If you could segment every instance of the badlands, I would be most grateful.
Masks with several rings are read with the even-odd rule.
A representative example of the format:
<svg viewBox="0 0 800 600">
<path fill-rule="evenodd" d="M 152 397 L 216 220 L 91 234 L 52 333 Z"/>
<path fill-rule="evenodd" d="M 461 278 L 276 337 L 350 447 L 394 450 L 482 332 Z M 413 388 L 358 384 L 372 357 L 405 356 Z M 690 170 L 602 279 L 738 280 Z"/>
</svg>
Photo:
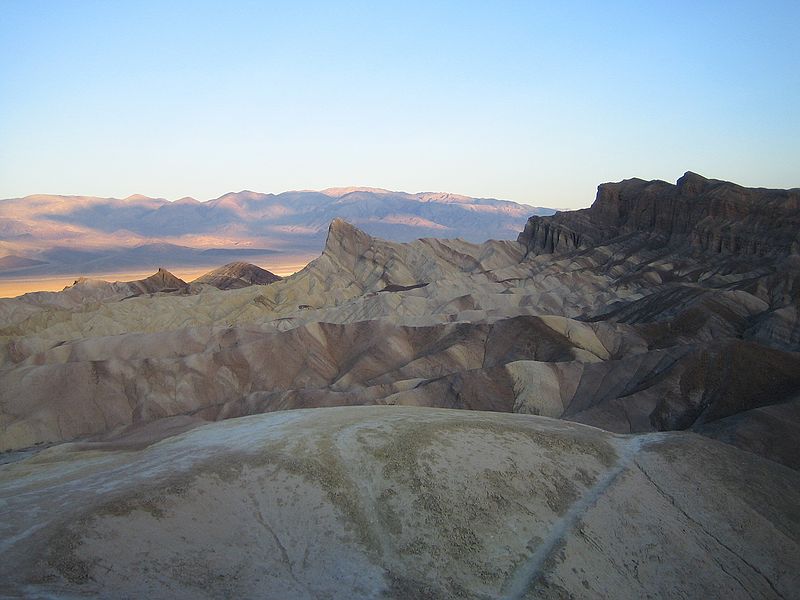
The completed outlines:
<svg viewBox="0 0 800 600">
<path fill-rule="evenodd" d="M 0 301 L 0 553 L 0 594 L 7 597 L 208 598 L 799 598 L 800 582 L 800 190 L 756 190 L 687 173 L 674 184 L 634 179 L 600 186 L 591 209 L 531 217 L 516 241 L 469 242 L 430 238 L 404 243 L 382 241 L 339 219 L 331 222 L 323 254 L 294 276 L 275 280 L 245 264 L 231 265 L 189 285 L 163 270 L 146 280 L 122 285 L 84 279 L 62 292 L 42 292 Z"/>
</svg>

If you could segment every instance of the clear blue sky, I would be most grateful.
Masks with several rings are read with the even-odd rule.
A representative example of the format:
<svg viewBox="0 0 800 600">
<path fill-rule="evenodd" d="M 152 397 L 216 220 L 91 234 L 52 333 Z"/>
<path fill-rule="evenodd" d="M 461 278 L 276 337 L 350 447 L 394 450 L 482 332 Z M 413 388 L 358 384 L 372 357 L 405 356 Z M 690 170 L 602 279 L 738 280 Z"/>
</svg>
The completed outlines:
<svg viewBox="0 0 800 600">
<path fill-rule="evenodd" d="M 800 187 L 800 2 L 494 2 L 189 2 L 0 0 L 0 197 L 50 193 L 124 197 L 136 193 L 175 199 L 188 195 L 204 200 L 238 189 L 274 192 L 360 184 L 409 191 L 435 190 L 504 198 L 543 206 L 576 207 L 591 203 L 597 183 L 635 176 L 673 181 L 686 170 L 759 187 Z"/>
</svg>

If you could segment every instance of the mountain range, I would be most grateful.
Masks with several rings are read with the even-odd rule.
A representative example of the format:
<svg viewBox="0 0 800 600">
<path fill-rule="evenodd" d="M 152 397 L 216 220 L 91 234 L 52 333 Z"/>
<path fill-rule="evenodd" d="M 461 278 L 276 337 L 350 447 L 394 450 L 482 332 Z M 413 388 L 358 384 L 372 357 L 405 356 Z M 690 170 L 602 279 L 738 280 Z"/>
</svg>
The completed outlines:
<svg viewBox="0 0 800 600">
<path fill-rule="evenodd" d="M 507 201 L 473 198 L 447 193 L 410 194 L 379 189 L 355 187 L 267 194 L 245 191 L 227 194 L 204 203 L 188 197 L 173 202 L 137 195 L 122 199 L 73 196 L 38 195 L 0 201 L 0 278 L 68 274 L 114 273 L 148 270 L 162 265 L 170 268 L 215 266 L 221 262 L 240 261 L 256 262 L 266 266 L 288 259 L 306 263 L 322 249 L 328 224 L 335 218 L 343 218 L 372 234 L 394 241 L 409 241 L 422 237 L 458 237 L 473 242 L 514 237 L 530 214 L 553 214 L 553 210 L 536 208 Z"/>
<path fill-rule="evenodd" d="M 633 179 L 601 185 L 590 209 L 529 217 L 516 238 L 472 243 L 457 239 L 383 240 L 340 218 L 330 222 L 322 253 L 296 274 L 279 280 L 238 263 L 186 285 L 166 272 L 127 285 L 82 280 L 63 291 L 0 300 L 0 447 L 5 451 L 0 469 L 0 593 L 16 596 L 435 598 L 504 599 L 514 598 L 791 598 L 800 587 L 800 458 L 800 191 L 747 188 L 688 172 L 674 183 Z"/>
</svg>

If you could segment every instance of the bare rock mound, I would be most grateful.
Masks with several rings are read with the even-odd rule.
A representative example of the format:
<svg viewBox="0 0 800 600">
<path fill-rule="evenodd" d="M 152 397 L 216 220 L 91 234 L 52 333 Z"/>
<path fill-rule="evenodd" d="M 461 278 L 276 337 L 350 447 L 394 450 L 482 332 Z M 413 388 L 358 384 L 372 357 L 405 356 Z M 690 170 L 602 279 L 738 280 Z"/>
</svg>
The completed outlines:
<svg viewBox="0 0 800 600">
<path fill-rule="evenodd" d="M 134 294 L 140 294 L 160 292 L 172 292 L 187 288 L 188 284 L 162 267 L 153 275 L 144 279 L 127 282 L 126 283 Z"/>
<path fill-rule="evenodd" d="M 97 279 L 82 277 L 76 280 L 73 285 L 66 288 L 61 292 L 36 292 L 20 297 L 25 299 L 50 301 L 54 304 L 70 304 L 70 302 L 109 301 L 148 294 L 188 291 L 189 284 L 174 275 L 161 266 L 156 273 L 144 279 L 122 282 L 110 282 Z"/>
<path fill-rule="evenodd" d="M 531 416 L 394 407 L 348 407 L 261 415 L 204 426 L 149 446 L 61 445 L 22 461 L 0 466 L 0 595 L 11 597 L 80 597 L 350 599 L 464 598 L 473 600 L 539 598 L 794 597 L 800 581 L 796 566 L 800 550 L 800 474 L 780 465 L 696 434 L 682 433 L 619 436 L 577 424 Z"/>
<path fill-rule="evenodd" d="M 221 290 L 237 289 L 254 285 L 266 285 L 282 279 L 281 277 L 253 264 L 242 262 L 233 262 L 207 273 L 192 281 L 192 284 L 205 284 L 213 286 Z"/>
</svg>

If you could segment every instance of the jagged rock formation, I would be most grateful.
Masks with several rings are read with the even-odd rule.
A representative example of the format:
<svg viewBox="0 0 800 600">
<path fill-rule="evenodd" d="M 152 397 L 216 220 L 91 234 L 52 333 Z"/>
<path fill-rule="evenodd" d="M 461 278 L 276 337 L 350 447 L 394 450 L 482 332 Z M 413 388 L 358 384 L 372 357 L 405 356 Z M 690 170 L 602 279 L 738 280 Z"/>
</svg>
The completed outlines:
<svg viewBox="0 0 800 600">
<path fill-rule="evenodd" d="M 338 219 L 331 223 L 324 253 L 298 274 L 270 285 L 193 295 L 184 293 L 102 300 L 80 307 L 52 302 L 34 311 L 13 300 L 0 303 L 4 316 L 0 401 L 0 448 L 14 448 L 90 435 L 111 436 L 134 425 L 180 414 L 212 420 L 281 409 L 352 404 L 398 404 L 524 412 L 570 419 L 621 433 L 698 428 L 745 411 L 793 400 L 800 392 L 800 327 L 797 320 L 800 257 L 783 241 L 763 256 L 693 248 L 691 234 L 663 234 L 681 229 L 666 224 L 636 233 L 598 218 L 595 236 L 607 242 L 536 254 L 536 244 L 494 240 L 478 246 L 457 240 L 423 239 L 407 245 L 381 241 Z M 601 192 L 593 208 L 579 213 L 577 220 L 618 211 L 604 205 L 629 192 L 624 182 L 616 194 Z M 777 229 L 792 220 L 790 193 L 768 192 L 785 213 Z M 532 219 L 526 232 L 566 222 L 568 214 Z M 657 182 L 632 186 L 648 197 L 674 186 Z M 710 182 L 698 201 L 739 187 Z M 698 177 L 687 175 L 679 187 L 697 189 Z M 746 190 L 735 195 L 759 203 L 760 192 Z M 758 219 L 742 228 L 766 229 L 769 220 Z M 626 210 L 638 212 L 631 199 Z"/>
<path fill-rule="evenodd" d="M 35 312 L 46 310 L 73 310 L 96 303 L 111 302 L 146 294 L 179 292 L 188 293 L 188 284 L 165 269 L 160 267 L 157 272 L 145 279 L 123 282 L 112 282 L 82 277 L 60 292 L 34 292 L 12 299 L 0 299 L 0 313 L 4 323 L 10 324 L 17 321 L 21 315 L 27 316 Z"/>
<path fill-rule="evenodd" d="M 154 274 L 144 279 L 126 282 L 110 282 L 82 277 L 60 292 L 36 292 L 25 294 L 13 299 L 0 299 L 0 321 L 7 332 L 14 331 L 13 325 L 27 319 L 42 319 L 47 322 L 52 322 L 51 318 L 52 314 L 67 315 L 77 311 L 78 313 L 98 309 L 102 304 L 115 302 L 143 295 L 178 293 L 185 294 L 191 291 L 188 284 L 165 269 L 161 268 Z"/>
<path fill-rule="evenodd" d="M 0 301 L 0 450 L 0 491 L 0 596 L 43 596 L 361 598 L 792 597 L 798 588 L 800 477 L 796 450 L 800 441 L 800 268 L 797 191 L 751 190 L 686 174 L 676 185 L 635 180 L 602 186 L 592 209 L 530 220 L 519 240 L 478 243 L 427 238 L 404 244 L 378 240 L 343 220 L 332 221 L 323 253 L 300 272 L 279 282 L 236 288 L 244 268 L 209 275 L 205 283 L 182 284 L 165 272 L 132 285 L 82 281 L 59 293 Z"/>
<path fill-rule="evenodd" d="M 213 286 L 220 290 L 237 289 L 254 285 L 266 285 L 278 281 L 282 278 L 251 263 L 239 262 L 233 262 L 207 273 L 192 281 L 194 285 L 202 284 Z"/>
<path fill-rule="evenodd" d="M 100 306 L 144 295 L 191 295 L 201 293 L 207 285 L 217 289 L 237 289 L 254 285 L 266 285 L 282 278 L 254 265 L 247 263 L 231 263 L 203 275 L 189 284 L 177 277 L 162 267 L 154 274 L 144 279 L 124 282 L 112 282 L 82 277 L 60 292 L 33 292 L 11 299 L 0 299 L 0 321 L 4 324 L 6 334 L 15 331 L 15 323 L 40 320 L 50 324 L 63 318 L 97 310 Z"/>
<path fill-rule="evenodd" d="M 557 214 L 552 217 L 531 217 L 518 239 L 534 253 L 595 247 L 622 236 L 643 235 L 651 245 L 661 245 L 673 248 L 689 247 L 693 250 L 742 256 L 783 256 L 800 253 L 800 189 L 774 190 L 745 188 L 729 182 L 710 180 L 688 171 L 675 185 L 660 181 L 629 180 L 599 185 L 595 203 L 588 209 Z"/>
<path fill-rule="evenodd" d="M 616 436 L 591 427 L 533 416 L 397 407 L 349 407 L 277 413 L 215 423 L 154 444 L 165 431 L 114 443 L 65 444 L 0 469 L 0 592 L 11 597 L 112 597 L 187 598 L 256 597 L 289 599 L 526 598 L 601 597 L 621 598 L 728 597 L 791 598 L 798 588 L 800 474 L 775 463 L 693 433 Z"/>
</svg>

